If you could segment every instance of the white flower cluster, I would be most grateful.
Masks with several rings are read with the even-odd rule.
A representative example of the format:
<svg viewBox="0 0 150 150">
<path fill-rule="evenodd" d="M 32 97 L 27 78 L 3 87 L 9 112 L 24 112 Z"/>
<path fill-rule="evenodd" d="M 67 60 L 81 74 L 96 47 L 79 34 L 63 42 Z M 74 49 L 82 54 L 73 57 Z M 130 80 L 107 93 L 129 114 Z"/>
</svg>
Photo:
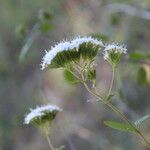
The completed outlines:
<svg viewBox="0 0 150 150">
<path fill-rule="evenodd" d="M 104 54 L 104 58 L 105 60 L 109 59 L 109 53 L 113 52 L 117 54 L 117 53 L 120 54 L 124 53 L 125 55 L 127 52 L 127 50 L 124 46 L 116 44 L 110 44 L 106 46 L 105 45 Z"/>
<path fill-rule="evenodd" d="M 91 42 L 93 44 L 97 45 L 104 46 L 102 42 L 103 41 L 98 41 L 98 40 L 93 38 L 90 36 L 88 37 L 77 37 L 69 41 L 61 42 L 53 47 L 51 49 L 48 53 L 46 50 L 46 53 L 42 60 L 41 67 L 42 70 L 46 68 L 47 66 L 47 65 L 51 64 L 51 63 L 53 59 L 57 54 L 59 52 L 70 50 L 74 49 L 74 47 L 77 51 L 78 49 L 81 44 Z"/>
<path fill-rule="evenodd" d="M 55 105 L 52 105 L 48 104 L 50 105 L 39 106 L 34 109 L 30 109 L 30 113 L 25 116 L 24 123 L 27 124 L 28 124 L 34 119 L 42 117 L 44 114 L 45 116 L 45 111 L 47 113 L 48 112 L 53 113 L 51 112 L 58 111 L 62 111 L 62 109 Z"/>
</svg>

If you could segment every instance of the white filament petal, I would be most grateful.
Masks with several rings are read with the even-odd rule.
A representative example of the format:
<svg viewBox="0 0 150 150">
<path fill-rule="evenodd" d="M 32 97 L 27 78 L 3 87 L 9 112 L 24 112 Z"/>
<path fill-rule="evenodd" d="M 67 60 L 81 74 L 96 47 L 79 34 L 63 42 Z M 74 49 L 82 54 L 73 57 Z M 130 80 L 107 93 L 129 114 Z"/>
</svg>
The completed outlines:
<svg viewBox="0 0 150 150">
<path fill-rule="evenodd" d="M 74 47 L 77 51 L 79 47 L 79 46 L 84 43 L 89 42 L 90 42 L 95 45 L 97 45 L 104 46 L 102 42 L 103 41 L 98 41 L 98 40 L 93 38 L 89 36 L 90 37 L 77 37 L 69 41 L 61 42 L 53 47 L 51 47 L 51 51 L 50 49 L 48 53 L 46 50 L 46 53 L 42 60 L 41 66 L 42 66 L 41 68 L 42 70 L 46 68 L 47 65 L 51 64 L 51 63 L 53 59 L 57 54 L 59 52 L 70 50 L 74 49 Z"/>
<path fill-rule="evenodd" d="M 30 109 L 30 113 L 28 113 L 25 117 L 24 122 L 25 124 L 29 124 L 32 120 L 38 117 L 40 118 L 41 116 L 45 115 L 45 112 L 62 111 L 62 109 L 55 105 L 52 105 L 48 104 L 50 105 L 38 106 L 34 109 Z"/>
<path fill-rule="evenodd" d="M 122 54 L 122 53 L 126 54 L 127 52 L 127 51 L 126 47 L 118 44 L 110 44 L 106 46 L 105 45 L 104 54 L 104 59 L 107 60 L 109 56 L 109 53 L 113 52 Z"/>
</svg>

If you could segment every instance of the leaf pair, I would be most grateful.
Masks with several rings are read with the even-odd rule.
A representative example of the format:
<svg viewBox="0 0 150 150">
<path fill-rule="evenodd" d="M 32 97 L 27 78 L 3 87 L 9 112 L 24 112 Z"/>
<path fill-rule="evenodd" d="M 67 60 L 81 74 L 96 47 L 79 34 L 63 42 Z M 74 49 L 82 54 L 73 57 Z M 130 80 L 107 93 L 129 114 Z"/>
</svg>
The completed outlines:
<svg viewBox="0 0 150 150">
<path fill-rule="evenodd" d="M 150 118 L 150 115 L 145 115 L 145 116 L 141 118 L 136 121 L 135 121 L 133 125 L 131 125 L 128 123 L 124 123 L 116 121 L 104 121 L 104 123 L 105 125 L 114 129 L 116 129 L 120 131 L 128 132 L 137 133 L 138 129 L 139 127 L 140 129 L 140 127 L 144 122 Z"/>
</svg>

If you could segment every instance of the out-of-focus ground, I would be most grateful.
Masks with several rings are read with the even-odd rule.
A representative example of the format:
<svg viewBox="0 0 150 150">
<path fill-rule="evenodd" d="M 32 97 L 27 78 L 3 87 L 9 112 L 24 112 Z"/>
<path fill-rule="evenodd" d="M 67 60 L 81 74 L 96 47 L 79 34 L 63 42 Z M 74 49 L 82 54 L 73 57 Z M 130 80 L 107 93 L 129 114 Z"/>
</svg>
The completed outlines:
<svg viewBox="0 0 150 150">
<path fill-rule="evenodd" d="M 48 149 L 48 145 L 44 137 L 35 127 L 23 125 L 24 116 L 29 110 L 29 108 L 33 108 L 44 103 L 50 103 L 59 105 L 64 111 L 57 116 L 52 129 L 51 138 L 55 146 L 65 145 L 67 150 L 132 150 L 147 150 L 140 143 L 140 139 L 128 133 L 122 133 L 104 126 L 103 120 L 113 119 L 120 120 L 115 115 L 101 104 L 86 102 L 90 99 L 93 99 L 81 85 L 70 85 L 65 82 L 61 71 L 57 70 L 40 71 L 41 57 L 45 54 L 44 50 L 48 49 L 57 42 L 61 40 L 66 39 L 79 35 L 87 35 L 95 33 L 99 33 L 107 36 L 110 42 L 126 43 L 129 53 L 139 50 L 146 53 L 150 53 L 150 1 L 148 0 L 88 0 L 1 0 L 0 3 L 0 150 L 44 150 Z M 150 113 L 150 84 L 146 84 L 142 85 L 137 82 L 137 75 L 138 69 L 142 64 L 135 62 L 129 62 L 124 60 L 119 67 L 115 87 L 118 93 L 115 102 L 126 115 L 133 121 L 146 114 Z M 23 25 L 30 30 L 37 20 L 38 12 L 42 9 L 49 11 L 52 15 L 52 28 L 49 32 L 39 34 L 34 40 L 23 60 L 19 62 L 19 56 L 25 41 L 23 37 L 18 36 L 16 27 Z M 107 91 L 111 76 L 111 70 L 109 65 L 103 61 L 103 57 L 98 57 L 97 74 L 97 85 L 103 93 Z M 142 128 L 142 130 L 146 137 L 150 139 L 150 124 L 148 120 Z M 150 74 L 149 65 L 146 65 L 148 72 Z"/>
</svg>

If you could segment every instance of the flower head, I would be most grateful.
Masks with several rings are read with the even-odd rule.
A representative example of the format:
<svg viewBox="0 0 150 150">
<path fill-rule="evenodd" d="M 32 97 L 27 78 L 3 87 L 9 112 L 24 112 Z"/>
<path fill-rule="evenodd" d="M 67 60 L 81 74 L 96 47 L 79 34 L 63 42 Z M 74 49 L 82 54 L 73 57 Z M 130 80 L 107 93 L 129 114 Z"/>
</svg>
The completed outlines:
<svg viewBox="0 0 150 150">
<path fill-rule="evenodd" d="M 28 113 L 25 117 L 24 122 L 25 124 L 29 124 L 32 123 L 37 125 L 41 125 L 47 122 L 51 122 L 55 117 L 57 113 L 57 112 L 62 111 L 62 109 L 55 105 L 52 105 L 48 104 L 50 105 L 38 106 L 34 109 L 30 109 L 30 113 Z"/>
<path fill-rule="evenodd" d="M 94 51 L 95 51 L 94 47 L 95 49 L 96 47 L 96 51 L 101 47 L 103 46 L 103 43 L 100 41 L 89 36 L 90 37 L 77 37 L 69 41 L 61 42 L 53 47 L 51 47 L 51 49 L 48 53 L 46 50 L 46 53 L 42 60 L 41 67 L 42 65 L 42 70 L 46 68 L 48 66 L 53 64 L 53 68 L 55 63 L 55 67 L 62 67 L 64 64 L 77 59 L 80 57 L 81 53 L 82 53 L 83 56 L 83 50 L 84 50 L 84 54 L 86 53 L 85 51 L 90 50 L 91 52 L 93 47 Z M 88 51 L 87 53 L 89 53 Z"/>
<path fill-rule="evenodd" d="M 106 46 L 105 47 L 103 55 L 104 53 L 104 59 L 108 61 L 111 65 L 115 67 L 120 61 L 121 56 L 124 52 L 125 55 L 127 52 L 127 51 L 126 47 L 122 46 L 123 45 L 114 44 L 110 44 Z"/>
</svg>

